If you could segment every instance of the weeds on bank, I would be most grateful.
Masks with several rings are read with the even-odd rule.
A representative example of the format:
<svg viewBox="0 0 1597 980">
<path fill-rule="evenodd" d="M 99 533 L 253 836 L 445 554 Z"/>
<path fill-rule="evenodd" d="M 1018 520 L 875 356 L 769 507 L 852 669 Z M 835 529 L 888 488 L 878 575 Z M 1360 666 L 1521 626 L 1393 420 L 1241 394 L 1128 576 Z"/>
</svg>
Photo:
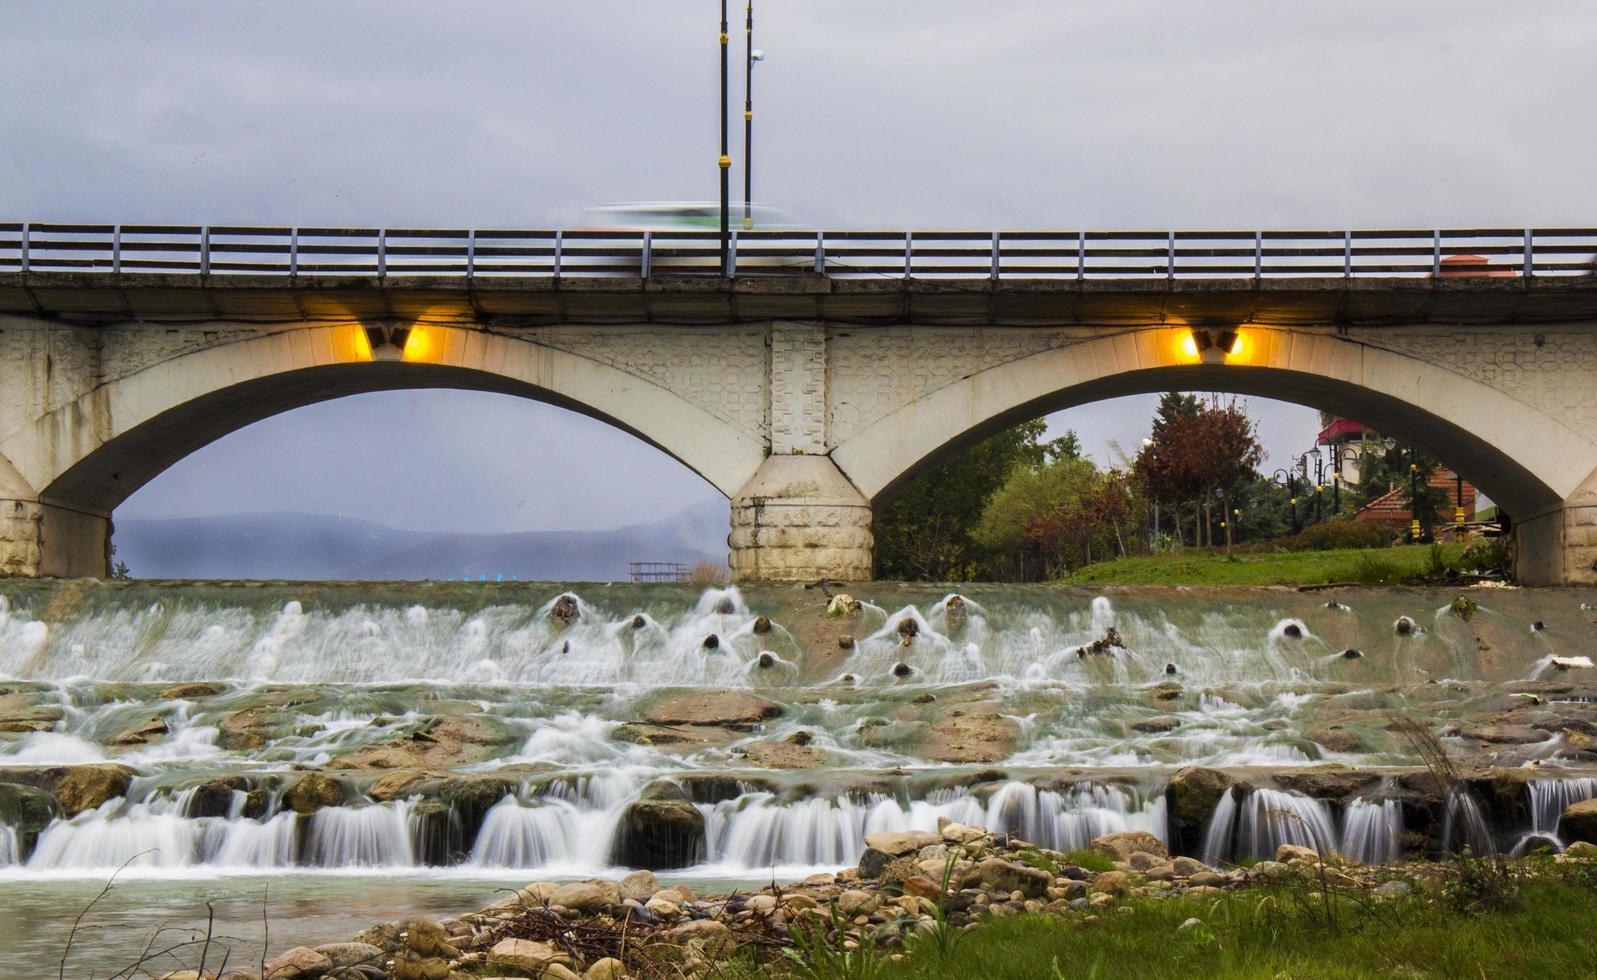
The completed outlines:
<svg viewBox="0 0 1597 980">
<path fill-rule="evenodd" d="M 1523 864 L 1513 865 L 1497 852 L 1482 855 L 1472 853 L 1468 847 L 1461 847 L 1451 855 L 1449 866 L 1452 873 L 1445 892 L 1459 911 L 1514 908 L 1519 904 L 1519 892 L 1525 876 Z M 1457 769 L 1440 740 L 1432 731 L 1405 715 L 1392 718 L 1392 726 L 1413 748 L 1434 781 L 1446 805 L 1456 794 L 1468 794 L 1469 790 L 1462 783 Z"/>
<path fill-rule="evenodd" d="M 876 944 L 876 930 L 861 933 L 853 948 L 849 948 L 851 920 L 842 914 L 835 900 L 829 906 L 832 929 L 830 935 L 823 926 L 795 929 L 792 935 L 795 947 L 782 951 L 792 975 L 807 980 L 877 980 L 885 975 L 889 955 Z"/>
</svg>

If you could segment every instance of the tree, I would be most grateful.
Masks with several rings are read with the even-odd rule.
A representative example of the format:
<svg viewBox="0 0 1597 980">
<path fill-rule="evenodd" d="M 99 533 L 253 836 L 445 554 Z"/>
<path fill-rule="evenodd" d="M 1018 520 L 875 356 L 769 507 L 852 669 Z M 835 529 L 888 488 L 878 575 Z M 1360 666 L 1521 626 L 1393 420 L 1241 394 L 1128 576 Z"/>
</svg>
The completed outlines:
<svg viewBox="0 0 1597 980">
<path fill-rule="evenodd" d="M 1382 447 L 1382 452 L 1368 452 L 1362 459 L 1360 494 L 1362 503 L 1366 504 L 1379 497 L 1394 490 L 1399 491 L 1399 496 L 1427 533 L 1445 521 L 1443 515 L 1451 505 L 1451 497 L 1445 488 L 1433 486 L 1431 481 L 1441 464 L 1437 458 L 1400 444 L 1386 448 L 1382 443 L 1373 440 L 1366 444 L 1371 447 Z M 1411 493 L 1412 485 L 1418 493 Z"/>
<path fill-rule="evenodd" d="M 1151 499 L 1178 507 L 1187 501 L 1193 504 L 1194 544 L 1212 543 L 1212 509 L 1217 497 L 1224 510 L 1239 488 L 1253 480 L 1263 452 L 1256 433 L 1257 425 L 1245 414 L 1235 397 L 1224 403 L 1216 397 L 1192 411 L 1174 395 L 1168 395 L 1160 401 L 1161 411 L 1169 405 L 1171 412 L 1155 419 L 1153 434 L 1133 463 L 1133 475 Z M 1180 541 L 1180 520 L 1174 524 Z"/>
<path fill-rule="evenodd" d="M 1079 457 L 1079 442 L 1072 431 L 1054 440 L 1043 441 L 1047 422 L 1038 419 L 998 433 L 913 479 L 892 501 L 877 510 L 874 523 L 878 575 L 887 578 L 940 581 L 971 579 L 982 572 L 984 552 L 971 537 L 990 499 L 1017 466 L 1038 467 L 1052 460 Z"/>
</svg>

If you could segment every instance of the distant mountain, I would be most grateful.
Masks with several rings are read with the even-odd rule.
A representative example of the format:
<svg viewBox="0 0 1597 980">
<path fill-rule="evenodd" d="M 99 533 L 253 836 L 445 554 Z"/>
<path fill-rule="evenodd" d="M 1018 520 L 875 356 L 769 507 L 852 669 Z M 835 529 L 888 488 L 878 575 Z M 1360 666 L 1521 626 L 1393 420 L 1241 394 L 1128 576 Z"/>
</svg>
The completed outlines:
<svg viewBox="0 0 1597 980">
<path fill-rule="evenodd" d="M 725 563 L 729 504 L 719 500 L 696 505 L 666 520 L 605 531 L 543 531 L 500 534 L 407 531 L 368 520 L 287 512 L 160 520 L 117 520 L 115 526 L 116 556 L 139 578 L 293 579 L 450 579 L 504 576 L 526 580 L 625 581 L 631 561 Z"/>
</svg>

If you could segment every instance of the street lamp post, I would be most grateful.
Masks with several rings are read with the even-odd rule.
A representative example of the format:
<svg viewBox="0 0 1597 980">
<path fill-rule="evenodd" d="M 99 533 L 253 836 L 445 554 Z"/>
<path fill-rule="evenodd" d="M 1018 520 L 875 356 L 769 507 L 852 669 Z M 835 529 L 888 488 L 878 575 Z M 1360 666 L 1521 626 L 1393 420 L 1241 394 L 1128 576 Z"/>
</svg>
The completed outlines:
<svg viewBox="0 0 1597 980">
<path fill-rule="evenodd" d="M 1336 516 L 1341 516 L 1340 491 L 1344 463 L 1349 460 L 1359 459 L 1360 455 L 1358 451 L 1347 445 L 1336 450 L 1333 469 L 1333 510 Z"/>
<path fill-rule="evenodd" d="M 1411 447 L 1409 468 L 1410 480 L 1410 508 L 1411 512 L 1410 535 L 1410 543 L 1418 543 L 1422 536 L 1422 529 L 1419 517 L 1418 474 L 1417 451 Z"/>
<path fill-rule="evenodd" d="M 1297 509 L 1296 482 L 1296 473 L 1290 468 L 1278 468 L 1272 475 L 1272 481 L 1288 490 L 1293 530 L 1294 534 L 1301 532 Z"/>
<path fill-rule="evenodd" d="M 1465 512 L 1463 494 L 1463 483 L 1461 474 L 1455 472 L 1455 505 L 1454 524 L 1461 526 L 1465 523 Z"/>
<path fill-rule="evenodd" d="M 752 8 L 752 0 L 747 0 L 746 13 L 746 31 L 745 128 L 744 196 L 743 229 L 748 230 L 753 228 L 751 204 L 752 200 L 752 73 L 755 62 L 763 60 L 763 53 L 753 47 L 753 32 L 754 24 Z"/>
<path fill-rule="evenodd" d="M 730 239 L 729 218 L 729 173 L 731 162 L 729 154 L 727 105 L 729 64 L 728 59 L 728 0 L 721 0 L 720 42 L 720 155 L 718 160 L 720 187 L 720 244 L 719 249 L 722 275 L 726 275 L 730 269 L 729 252 Z"/>
</svg>

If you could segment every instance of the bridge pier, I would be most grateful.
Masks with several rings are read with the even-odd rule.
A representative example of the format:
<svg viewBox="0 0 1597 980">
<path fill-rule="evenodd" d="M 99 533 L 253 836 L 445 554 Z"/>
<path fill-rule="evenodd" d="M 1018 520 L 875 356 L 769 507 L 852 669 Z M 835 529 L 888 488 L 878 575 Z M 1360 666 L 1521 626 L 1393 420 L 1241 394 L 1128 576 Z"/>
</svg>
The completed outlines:
<svg viewBox="0 0 1597 980">
<path fill-rule="evenodd" d="M 865 581 L 871 578 L 874 563 L 870 503 L 828 456 L 774 455 L 766 458 L 754 475 L 731 499 L 730 563 L 735 581 Z"/>
<path fill-rule="evenodd" d="M 1577 585 L 1597 583 L 1597 492 L 1584 491 L 1565 501 L 1562 507 L 1513 522 L 1515 577 L 1523 585 Z"/>
<path fill-rule="evenodd" d="M 47 577 L 107 577 L 110 567 L 110 520 L 104 516 L 89 514 L 31 499 L 0 498 L 0 576 Z"/>
</svg>

